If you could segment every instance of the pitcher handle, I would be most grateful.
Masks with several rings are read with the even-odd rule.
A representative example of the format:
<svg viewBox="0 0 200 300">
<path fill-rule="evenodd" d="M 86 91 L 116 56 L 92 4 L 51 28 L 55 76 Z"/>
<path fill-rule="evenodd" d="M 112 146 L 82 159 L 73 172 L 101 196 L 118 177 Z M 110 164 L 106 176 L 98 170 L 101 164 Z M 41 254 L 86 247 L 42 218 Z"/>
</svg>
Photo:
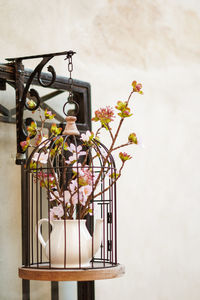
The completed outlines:
<svg viewBox="0 0 200 300">
<path fill-rule="evenodd" d="M 45 242 L 43 237 L 41 233 L 41 227 L 42 223 L 47 222 L 48 224 L 49 220 L 45 218 L 42 219 L 41 218 L 38 222 L 38 233 L 37 230 L 37 224 L 36 227 L 36 232 L 38 236 L 38 238 L 43 248 L 46 248 L 46 242 Z M 54 224 L 50 219 L 50 223 L 52 227 L 53 228 L 54 228 Z"/>
</svg>

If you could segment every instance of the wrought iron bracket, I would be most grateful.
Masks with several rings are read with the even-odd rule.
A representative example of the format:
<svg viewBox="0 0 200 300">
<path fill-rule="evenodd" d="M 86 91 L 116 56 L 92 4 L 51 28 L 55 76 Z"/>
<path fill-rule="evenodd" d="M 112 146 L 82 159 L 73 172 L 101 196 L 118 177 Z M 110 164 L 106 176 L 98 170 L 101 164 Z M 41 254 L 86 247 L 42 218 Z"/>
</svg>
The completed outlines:
<svg viewBox="0 0 200 300">
<path fill-rule="evenodd" d="M 41 72 L 44 67 L 52 58 L 56 56 L 64 55 L 68 58 L 76 53 L 70 50 L 70 51 L 40 55 L 12 58 L 8 58 L 5 60 L 14 62 L 15 70 L 15 77 L 16 99 L 16 115 L 17 143 L 17 147 L 16 164 L 24 164 L 26 160 L 26 153 L 21 147 L 20 143 L 26 139 L 28 135 L 24 127 L 23 116 L 24 108 L 25 108 L 31 111 L 35 111 L 40 105 L 41 100 L 38 92 L 34 89 L 29 89 L 36 75 L 40 86 L 45 87 L 51 87 L 55 81 L 56 77 L 56 73 L 53 66 L 49 65 L 47 69 L 51 74 L 51 78 L 50 82 L 45 83 L 41 78 Z M 23 60 L 31 59 L 35 59 L 37 58 L 42 58 L 41 62 L 37 65 L 31 74 L 25 86 L 24 85 L 24 67 L 22 63 Z M 34 101 L 35 106 L 29 106 L 27 102 L 27 98 Z M 29 118 L 28 122 L 34 121 Z M 27 119 L 24 123 L 26 124 Z"/>
<path fill-rule="evenodd" d="M 70 51 L 31 56 L 18 57 L 14 58 L 7 58 L 8 64 L 0 65 L 0 90 L 6 90 L 6 83 L 7 83 L 16 89 L 16 108 L 8 109 L 3 105 L 0 104 L 0 122 L 16 123 L 17 135 L 17 147 L 16 164 L 24 165 L 26 159 L 26 155 L 23 151 L 20 145 L 20 142 L 26 139 L 27 135 L 26 128 L 27 122 L 31 122 L 31 118 L 24 119 L 24 111 L 27 110 L 34 111 L 40 106 L 43 110 L 47 109 L 56 114 L 56 118 L 62 125 L 65 121 L 64 117 L 49 106 L 46 101 L 66 91 L 70 91 L 70 87 L 67 77 L 56 76 L 56 73 L 54 69 L 51 65 L 47 67 L 48 73 L 41 72 L 43 69 L 51 59 L 57 56 L 64 56 L 67 58 L 74 55 L 76 53 L 70 50 Z M 91 113 L 90 109 L 91 105 L 90 94 L 90 84 L 78 80 L 74 80 L 74 84 L 73 88 L 74 98 L 79 104 L 80 110 L 78 117 L 78 126 L 80 131 L 87 131 L 91 126 L 90 120 L 91 118 Z M 41 61 L 37 65 L 34 70 L 25 69 L 23 63 L 24 60 L 34 59 L 38 59 L 41 58 Z M 40 97 L 38 92 L 35 89 L 31 88 L 31 85 L 41 86 L 45 88 L 57 89 L 44 96 Z M 29 107 L 26 100 L 32 100 L 36 103 L 36 107 Z M 47 122 L 46 127 L 49 128 L 51 124 Z M 39 127 L 41 122 L 37 122 Z M 16 118 L 14 117 L 16 113 Z"/>
</svg>

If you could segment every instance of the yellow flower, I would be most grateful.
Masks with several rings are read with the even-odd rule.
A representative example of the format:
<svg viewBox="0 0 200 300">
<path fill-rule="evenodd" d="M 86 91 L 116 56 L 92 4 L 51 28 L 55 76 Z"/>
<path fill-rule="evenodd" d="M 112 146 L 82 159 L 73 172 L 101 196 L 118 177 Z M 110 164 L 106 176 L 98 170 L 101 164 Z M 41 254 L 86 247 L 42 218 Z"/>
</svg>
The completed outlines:
<svg viewBox="0 0 200 300">
<path fill-rule="evenodd" d="M 127 101 L 123 102 L 122 101 L 118 101 L 116 106 L 114 107 L 117 109 L 121 111 L 125 110 L 127 107 Z"/>
<path fill-rule="evenodd" d="M 21 147 L 24 152 L 25 152 L 28 147 L 30 144 L 30 139 L 28 136 L 25 141 L 21 141 L 20 144 Z"/>
<path fill-rule="evenodd" d="M 31 125 L 27 127 L 27 131 L 28 131 L 30 137 L 34 137 L 36 135 L 37 131 L 37 126 L 35 122 L 31 122 Z"/>
<path fill-rule="evenodd" d="M 52 125 L 50 130 L 52 134 L 56 136 L 60 134 L 62 130 L 62 128 L 58 128 L 56 124 L 55 123 L 53 124 Z"/>
<path fill-rule="evenodd" d="M 122 153 L 121 151 L 119 154 L 119 156 L 122 161 L 123 162 L 124 162 L 131 159 L 132 157 L 125 152 Z"/>
<path fill-rule="evenodd" d="M 36 103 L 32 100 L 27 100 L 27 105 L 30 109 L 34 109 L 36 107 Z"/>
<path fill-rule="evenodd" d="M 54 119 L 55 115 L 54 113 L 53 115 L 51 111 L 47 111 L 47 108 L 44 113 L 45 114 L 45 118 L 48 119 Z"/>
<path fill-rule="evenodd" d="M 119 101 L 117 102 L 117 106 L 114 107 L 118 110 L 119 110 L 121 111 L 117 114 L 122 118 L 133 116 L 132 115 L 130 112 L 130 107 L 129 109 L 128 104 L 125 100 L 125 102 Z"/>
</svg>

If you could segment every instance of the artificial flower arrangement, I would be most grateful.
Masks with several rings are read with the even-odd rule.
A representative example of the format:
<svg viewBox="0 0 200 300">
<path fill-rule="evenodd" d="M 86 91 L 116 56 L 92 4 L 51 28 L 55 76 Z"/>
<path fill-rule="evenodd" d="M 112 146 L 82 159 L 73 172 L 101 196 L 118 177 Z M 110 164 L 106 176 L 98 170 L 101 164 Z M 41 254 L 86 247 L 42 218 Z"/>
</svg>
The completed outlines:
<svg viewBox="0 0 200 300">
<path fill-rule="evenodd" d="M 95 134 L 89 131 L 82 133 L 80 138 L 82 145 L 75 145 L 73 142 L 67 143 L 64 137 L 61 133 L 63 130 L 53 123 L 50 130 L 51 135 L 50 139 L 44 135 L 43 131 L 46 120 L 53 120 L 55 116 L 51 111 L 45 110 L 43 118 L 40 110 L 40 117 L 42 126 L 39 129 L 34 121 L 27 128 L 28 136 L 26 140 L 20 143 L 24 152 L 29 147 L 37 147 L 38 151 L 34 152 L 30 165 L 35 181 L 39 181 L 41 187 L 46 189 L 50 203 L 50 220 L 77 219 L 76 210 L 79 204 L 79 218 L 83 219 L 88 213 L 92 215 L 92 201 L 108 190 L 110 186 L 114 184 L 121 176 L 122 171 L 126 162 L 132 158 L 127 152 L 119 152 L 119 157 L 121 161 L 121 165 L 117 172 L 111 172 L 109 169 L 109 158 L 112 153 L 126 146 L 134 144 L 138 144 L 138 139 L 135 133 L 130 133 L 126 143 L 116 146 L 117 139 L 122 125 L 125 119 L 132 116 L 131 109 L 129 106 L 129 102 L 133 93 L 143 94 L 142 90 L 142 84 L 133 81 L 132 86 L 132 90 L 127 101 L 118 101 L 115 108 L 119 117 L 119 123 L 114 133 L 110 125 L 114 120 L 116 116 L 113 108 L 109 106 L 96 110 L 92 121 L 101 123 Z M 62 175 L 56 172 L 54 165 L 54 160 L 57 155 L 61 155 L 64 162 L 65 169 L 71 170 L 71 178 L 67 180 L 63 183 Z M 100 131 L 106 130 L 110 136 L 111 142 L 107 152 L 101 145 Z M 94 172 L 92 168 L 94 162 L 100 155 L 103 159 L 103 167 L 108 166 L 107 171 L 103 174 L 103 169 L 98 172 Z M 102 191 L 98 191 L 98 186 L 101 182 L 102 176 L 108 176 L 109 180 L 109 185 L 104 187 Z M 30 99 L 28 105 L 34 107 L 34 101 Z M 95 155 L 91 154 L 93 148 L 96 150 Z M 34 146 L 30 142 L 34 136 Z M 64 152 L 68 154 L 64 156 Z M 46 167 L 44 166 L 48 166 L 48 172 Z"/>
</svg>

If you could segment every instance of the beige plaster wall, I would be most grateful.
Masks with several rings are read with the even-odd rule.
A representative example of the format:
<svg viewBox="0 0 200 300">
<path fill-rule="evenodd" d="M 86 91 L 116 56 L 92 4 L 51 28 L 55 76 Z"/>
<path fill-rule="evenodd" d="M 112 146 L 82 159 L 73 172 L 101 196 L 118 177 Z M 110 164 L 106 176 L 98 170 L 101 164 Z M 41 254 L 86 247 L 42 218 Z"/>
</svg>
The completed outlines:
<svg viewBox="0 0 200 300">
<path fill-rule="evenodd" d="M 126 264 L 126 275 L 120 279 L 96 282 L 96 299 L 175 300 L 199 300 L 200 290 L 200 264 L 199 255 L 200 251 L 199 218 L 200 211 L 199 194 L 199 155 L 200 151 L 199 116 L 199 86 L 200 76 L 199 72 L 200 54 L 200 2 L 196 0 L 128 0 L 106 0 L 48 1 L 0 0 L 0 61 L 3 62 L 5 57 L 44 53 L 69 49 L 78 50 L 75 59 L 74 77 L 91 82 L 92 88 L 92 101 L 93 111 L 101 105 L 115 105 L 116 101 L 126 99 L 130 90 L 130 83 L 135 79 L 144 84 L 144 96 L 137 95 L 133 103 L 134 118 L 127 121 L 122 131 L 122 140 L 126 138 L 127 132 L 134 130 L 140 135 L 145 147 L 132 149 L 133 159 L 126 167 L 126 174 L 118 185 L 119 253 L 119 262 Z M 20 263 L 20 168 L 14 165 L 15 147 L 15 126 L 0 123 L 0 179 L 1 191 L 0 276 L 0 300 L 21 299 L 21 282 L 17 277 L 17 267 Z M 50 299 L 49 283 L 32 283 L 32 299 Z M 14 97 L 12 89 L 0 93 L 0 103 L 13 107 Z M 59 74 L 66 75 L 66 67 L 62 60 L 57 59 L 55 63 Z"/>
</svg>

